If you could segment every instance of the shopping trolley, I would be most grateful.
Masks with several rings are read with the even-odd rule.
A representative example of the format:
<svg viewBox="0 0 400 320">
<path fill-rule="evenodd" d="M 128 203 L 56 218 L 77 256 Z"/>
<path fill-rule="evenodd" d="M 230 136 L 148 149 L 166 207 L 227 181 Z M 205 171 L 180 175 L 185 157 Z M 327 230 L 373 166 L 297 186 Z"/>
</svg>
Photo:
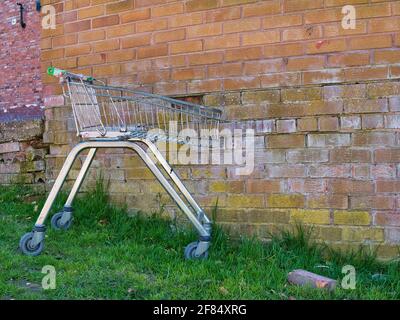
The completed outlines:
<svg viewBox="0 0 400 320">
<path fill-rule="evenodd" d="M 176 134 L 183 129 L 191 129 L 200 130 L 204 128 L 209 130 L 218 129 L 221 118 L 221 111 L 215 108 L 211 108 L 163 96 L 117 87 L 108 86 L 93 78 L 52 67 L 48 69 L 48 74 L 59 77 L 62 85 L 64 94 L 71 102 L 73 115 L 78 135 L 83 141 L 74 146 L 67 157 L 36 222 L 33 231 L 24 235 L 20 241 L 20 248 L 25 255 L 38 256 L 43 251 L 46 228 L 44 224 L 56 197 L 60 191 L 75 160 L 82 151 L 88 150 L 88 154 L 74 183 L 62 211 L 54 215 L 51 220 L 51 226 L 58 230 L 66 230 L 70 228 L 73 217 L 73 202 L 83 182 L 98 149 L 103 148 L 126 148 L 135 151 L 194 226 L 199 234 L 199 240 L 188 245 L 185 249 L 184 254 L 187 259 L 202 259 L 207 257 L 211 239 L 212 222 L 189 192 L 157 147 L 156 142 L 162 140 L 177 144 L 189 143 Z M 174 124 L 174 130 L 169 130 L 170 123 Z"/>
</svg>

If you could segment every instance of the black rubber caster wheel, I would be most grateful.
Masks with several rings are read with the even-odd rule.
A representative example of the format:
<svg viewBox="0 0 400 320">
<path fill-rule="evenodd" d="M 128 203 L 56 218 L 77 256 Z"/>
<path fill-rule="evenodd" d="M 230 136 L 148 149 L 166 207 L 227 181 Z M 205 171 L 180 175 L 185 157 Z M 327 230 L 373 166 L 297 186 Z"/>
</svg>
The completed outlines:
<svg viewBox="0 0 400 320">
<path fill-rule="evenodd" d="M 186 247 L 184 251 L 184 255 L 185 259 L 190 260 L 204 260 L 208 258 L 208 251 L 204 252 L 202 255 L 198 256 L 195 255 L 196 250 L 198 246 L 198 242 L 193 242 L 186 246 Z"/>
<path fill-rule="evenodd" d="M 36 256 L 40 255 L 43 250 L 44 246 L 44 242 L 43 240 L 38 244 L 34 247 L 31 244 L 34 234 L 33 232 L 30 232 L 21 237 L 20 241 L 19 246 L 21 250 L 25 255 L 32 256 Z"/>
<path fill-rule="evenodd" d="M 51 225 L 53 229 L 58 230 L 68 230 L 71 226 L 72 222 L 72 218 L 65 223 L 66 224 L 61 224 L 61 220 L 64 213 L 62 212 L 61 212 L 54 214 L 51 220 Z"/>
</svg>

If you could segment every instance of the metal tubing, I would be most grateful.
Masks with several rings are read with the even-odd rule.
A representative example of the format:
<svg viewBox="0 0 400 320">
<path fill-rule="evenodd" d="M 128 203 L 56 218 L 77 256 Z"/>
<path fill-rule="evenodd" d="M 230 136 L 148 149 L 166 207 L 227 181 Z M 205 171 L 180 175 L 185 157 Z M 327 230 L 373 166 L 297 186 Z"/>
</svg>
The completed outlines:
<svg viewBox="0 0 400 320">
<path fill-rule="evenodd" d="M 122 141 L 98 140 L 96 141 L 88 141 L 80 143 L 73 148 L 67 158 L 57 178 L 49 195 L 37 221 L 35 225 L 43 225 L 46 218 L 56 197 L 60 190 L 74 161 L 80 152 L 86 149 L 111 148 L 127 148 L 131 149 L 137 153 L 145 163 L 165 189 L 170 195 L 196 228 L 200 235 L 206 237 L 210 235 L 209 233 L 199 221 L 195 215 L 181 198 L 162 173 L 154 162 L 141 146 L 134 142 L 130 141 Z"/>
<path fill-rule="evenodd" d="M 35 226 L 41 226 L 43 225 L 52 206 L 56 197 L 61 189 L 62 185 L 63 185 L 68 174 L 76 158 L 80 152 L 84 149 L 82 144 L 77 144 L 71 151 L 67 157 L 61 170 L 53 186 L 37 220 Z"/>
<path fill-rule="evenodd" d="M 210 220 L 199 205 L 195 200 L 177 175 L 158 149 L 151 141 L 142 139 L 129 139 L 129 141 L 136 141 L 144 143 L 151 151 L 155 156 L 161 165 L 182 193 L 185 198 L 196 212 L 198 214 L 202 214 L 204 218 L 204 223 L 210 223 Z"/>
<path fill-rule="evenodd" d="M 68 198 L 65 204 L 66 207 L 71 207 L 75 197 L 79 190 L 86 176 L 92 162 L 95 156 L 97 149 L 92 147 L 89 151 L 87 156 L 84 162 L 76 180 L 72 188 Z"/>
</svg>

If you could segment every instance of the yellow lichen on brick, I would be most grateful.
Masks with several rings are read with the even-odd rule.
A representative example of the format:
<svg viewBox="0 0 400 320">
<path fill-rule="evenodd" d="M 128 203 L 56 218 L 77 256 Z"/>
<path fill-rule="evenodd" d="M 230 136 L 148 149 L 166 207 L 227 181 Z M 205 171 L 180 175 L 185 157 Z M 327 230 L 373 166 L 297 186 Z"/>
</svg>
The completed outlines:
<svg viewBox="0 0 400 320">
<path fill-rule="evenodd" d="M 371 216 L 369 212 L 365 211 L 334 211 L 334 224 L 343 225 L 355 225 L 353 226 L 362 225 L 370 225 L 371 221 Z"/>
<path fill-rule="evenodd" d="M 267 205 L 268 207 L 281 208 L 287 208 L 304 207 L 304 201 L 305 203 L 304 197 L 303 195 L 293 194 L 272 194 L 267 197 Z"/>
<path fill-rule="evenodd" d="M 359 242 L 370 241 L 383 242 L 384 240 L 384 229 L 382 228 L 370 228 L 344 227 L 342 230 L 342 240 L 347 241 L 354 241 Z"/>
<path fill-rule="evenodd" d="M 319 210 L 299 209 L 294 209 L 290 211 L 290 222 L 293 223 L 318 224 L 330 224 L 330 214 L 329 210 Z"/>
<path fill-rule="evenodd" d="M 227 207 L 244 208 L 259 208 L 264 207 L 264 197 L 261 195 L 229 195 L 227 199 Z"/>
<path fill-rule="evenodd" d="M 216 181 L 210 183 L 209 190 L 210 192 L 223 193 L 239 193 L 243 192 L 244 186 L 244 182 L 242 181 Z"/>
<path fill-rule="evenodd" d="M 328 227 L 320 227 L 316 228 L 316 236 L 318 240 L 329 241 L 340 241 L 342 238 L 342 229 L 338 227 L 326 226 Z"/>
</svg>

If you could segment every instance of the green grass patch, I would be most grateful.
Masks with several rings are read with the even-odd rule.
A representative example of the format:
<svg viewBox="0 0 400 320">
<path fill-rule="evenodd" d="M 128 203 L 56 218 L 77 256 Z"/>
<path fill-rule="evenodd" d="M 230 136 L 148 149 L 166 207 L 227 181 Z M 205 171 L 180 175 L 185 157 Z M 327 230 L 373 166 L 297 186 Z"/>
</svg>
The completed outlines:
<svg viewBox="0 0 400 320">
<path fill-rule="evenodd" d="M 66 232 L 47 229 L 45 249 L 40 257 L 28 257 L 21 254 L 18 249 L 19 237 L 31 229 L 43 203 L 44 199 L 25 187 L 0 187 L 0 299 L 400 299 L 400 275 L 398 262 L 380 263 L 372 256 L 362 253 L 344 255 L 334 252 L 321 245 L 313 244 L 308 231 L 301 228 L 294 234 L 284 232 L 267 243 L 251 238 L 232 239 L 218 227 L 214 228 L 213 241 L 208 261 L 186 261 L 183 257 L 183 248 L 190 242 L 196 240 L 196 234 L 192 229 L 161 217 L 160 214 L 128 216 L 125 209 L 109 205 L 106 191 L 100 182 L 94 191 L 76 199 L 73 227 Z M 288 272 L 299 268 L 337 279 L 339 286 L 334 292 L 288 285 L 286 279 Z M 340 287 L 343 265 L 354 265 L 356 272 L 356 290 L 345 290 Z M 40 270 L 47 265 L 55 266 L 57 273 L 55 290 L 42 290 L 41 285 L 43 275 Z M 53 213 L 61 209 L 65 198 L 63 194 L 56 202 Z"/>
</svg>

